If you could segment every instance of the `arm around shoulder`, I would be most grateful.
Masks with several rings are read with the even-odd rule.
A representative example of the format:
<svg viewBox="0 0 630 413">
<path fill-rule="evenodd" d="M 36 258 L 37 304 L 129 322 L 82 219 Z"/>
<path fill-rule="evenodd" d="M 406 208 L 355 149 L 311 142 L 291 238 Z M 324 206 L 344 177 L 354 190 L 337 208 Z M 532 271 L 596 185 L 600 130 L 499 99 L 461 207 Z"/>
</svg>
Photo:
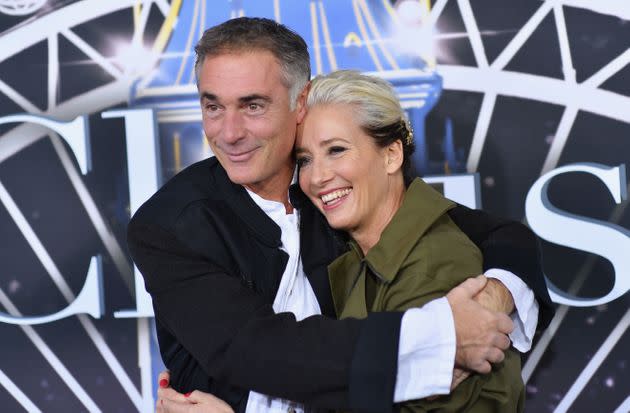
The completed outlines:
<svg viewBox="0 0 630 413">
<path fill-rule="evenodd" d="M 537 237 L 528 227 L 521 223 L 516 221 L 498 218 L 480 210 L 473 210 L 459 204 L 449 212 L 449 216 L 464 233 L 478 246 L 482 253 L 484 271 L 488 269 L 497 268 L 509 271 L 521 279 L 533 292 L 540 307 L 538 329 L 546 328 L 554 314 L 554 308 L 549 296 L 542 268 L 540 245 Z"/>
<path fill-rule="evenodd" d="M 297 323 L 291 313 L 275 314 L 271 305 L 264 297 L 251 289 L 235 274 L 230 273 L 189 248 L 171 232 L 157 225 L 133 219 L 128 230 L 129 248 L 134 261 L 144 276 L 147 289 L 152 296 L 156 320 L 163 328 L 164 333 L 160 345 L 167 341 L 173 348 L 160 348 L 164 358 L 189 353 L 202 371 L 190 372 L 188 366 L 177 366 L 188 374 L 205 374 L 214 381 L 275 396 L 302 402 L 315 406 L 334 408 L 352 408 L 366 400 L 363 396 L 372 394 L 371 400 L 379 405 L 392 404 L 393 378 L 390 389 L 383 382 L 394 376 L 401 314 L 391 314 L 385 318 L 335 320 L 322 316 L 313 316 Z M 373 357 L 375 337 L 391 337 L 380 351 L 393 354 L 394 362 L 387 361 L 387 356 Z M 195 390 L 191 388 L 178 388 L 179 392 Z M 176 375 L 168 360 L 164 362 Z"/>
</svg>

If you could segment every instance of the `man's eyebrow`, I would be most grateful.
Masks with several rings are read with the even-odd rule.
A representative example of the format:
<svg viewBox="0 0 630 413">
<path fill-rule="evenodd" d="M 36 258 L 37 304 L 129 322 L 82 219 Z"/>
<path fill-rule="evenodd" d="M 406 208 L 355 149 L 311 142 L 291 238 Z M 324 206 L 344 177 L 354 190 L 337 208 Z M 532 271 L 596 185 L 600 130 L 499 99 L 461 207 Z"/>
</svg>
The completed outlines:
<svg viewBox="0 0 630 413">
<path fill-rule="evenodd" d="M 201 98 L 207 100 L 214 101 L 218 100 L 216 95 L 212 94 L 213 93 L 204 92 L 203 94 L 202 92 Z"/>
<path fill-rule="evenodd" d="M 248 95 L 238 98 L 240 104 L 245 104 L 249 103 L 253 101 L 260 100 L 268 102 L 272 101 L 271 97 L 266 95 L 258 94 L 254 94 Z M 201 100 L 214 101 L 219 101 L 218 97 L 214 94 L 207 92 L 201 93 Z"/>
<path fill-rule="evenodd" d="M 264 101 L 269 102 L 272 100 L 270 96 L 258 94 L 252 94 L 250 95 L 244 96 L 239 98 L 239 102 L 242 104 L 245 104 L 253 101 L 260 100 Z"/>
</svg>

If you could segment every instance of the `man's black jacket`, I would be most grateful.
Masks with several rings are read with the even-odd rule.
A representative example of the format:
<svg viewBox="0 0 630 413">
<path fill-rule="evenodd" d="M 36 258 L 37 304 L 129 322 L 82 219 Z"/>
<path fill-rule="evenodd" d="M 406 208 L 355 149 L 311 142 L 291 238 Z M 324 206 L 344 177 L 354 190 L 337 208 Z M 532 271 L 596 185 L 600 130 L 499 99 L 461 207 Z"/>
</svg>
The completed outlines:
<svg viewBox="0 0 630 413">
<path fill-rule="evenodd" d="M 324 314 L 296 322 L 291 313 L 274 314 L 272 306 L 288 257 L 281 249 L 281 230 L 250 198 L 242 186 L 233 184 L 215 157 L 195 164 L 175 176 L 138 210 L 128 226 L 128 244 L 131 255 L 144 277 L 147 290 L 152 296 L 161 355 L 171 374 L 171 384 L 178 391 L 201 390 L 211 392 L 229 402 L 236 411 L 245 411 L 248 389 L 320 407 L 385 412 L 392 408 L 401 313 L 374 313 L 364 320 L 336 320 L 328 282 L 327 265 L 345 249 L 339 236 L 327 226 L 324 218 L 302 195 L 292 196 L 292 203 L 300 209 L 300 237 L 303 267 Z M 501 222 L 484 213 L 459 206 L 450 213 L 452 219 L 482 250 L 485 268 L 505 268 L 520 276 L 534 291 L 541 306 L 541 324 L 546 324 L 552 312 L 540 265 L 536 239 L 526 227 L 514 222 Z"/>
</svg>

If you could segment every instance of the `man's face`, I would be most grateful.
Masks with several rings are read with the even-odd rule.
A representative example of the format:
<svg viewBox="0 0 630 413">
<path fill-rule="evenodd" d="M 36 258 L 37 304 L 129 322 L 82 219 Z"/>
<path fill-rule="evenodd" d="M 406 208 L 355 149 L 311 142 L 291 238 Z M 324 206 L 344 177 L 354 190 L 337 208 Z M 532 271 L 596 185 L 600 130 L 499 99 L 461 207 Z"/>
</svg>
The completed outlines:
<svg viewBox="0 0 630 413">
<path fill-rule="evenodd" d="M 292 154 L 297 124 L 303 115 L 303 98 L 299 100 L 296 109 L 290 110 L 289 90 L 281 81 L 281 69 L 276 59 L 270 52 L 262 50 L 221 54 L 206 58 L 201 68 L 198 82 L 201 104 L 204 131 L 213 152 L 227 172 L 231 181 L 245 186 L 262 196 L 281 191 L 286 193 L 294 168 Z"/>
</svg>

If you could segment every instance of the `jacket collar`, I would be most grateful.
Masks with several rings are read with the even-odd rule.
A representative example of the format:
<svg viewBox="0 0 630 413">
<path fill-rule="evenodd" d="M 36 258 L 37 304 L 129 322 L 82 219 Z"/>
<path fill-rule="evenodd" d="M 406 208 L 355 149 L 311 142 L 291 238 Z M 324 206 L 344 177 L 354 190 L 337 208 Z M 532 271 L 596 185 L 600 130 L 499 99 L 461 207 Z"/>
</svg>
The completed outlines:
<svg viewBox="0 0 630 413">
<path fill-rule="evenodd" d="M 233 183 L 220 163 L 215 158 L 214 172 L 215 180 L 221 197 L 225 198 L 228 204 L 243 220 L 252 230 L 256 237 L 264 244 L 270 247 L 277 248 L 281 247 L 281 229 L 252 199 L 242 185 Z"/>
<path fill-rule="evenodd" d="M 456 205 L 447 199 L 419 178 L 416 178 L 407 189 L 402 204 L 382 233 L 380 238 L 376 245 L 372 247 L 364 258 L 361 250 L 355 241 L 351 240 L 351 247 L 355 254 L 362 258 L 376 276 L 386 283 L 392 282 L 406 258 L 419 240 L 440 216 Z"/>
</svg>

